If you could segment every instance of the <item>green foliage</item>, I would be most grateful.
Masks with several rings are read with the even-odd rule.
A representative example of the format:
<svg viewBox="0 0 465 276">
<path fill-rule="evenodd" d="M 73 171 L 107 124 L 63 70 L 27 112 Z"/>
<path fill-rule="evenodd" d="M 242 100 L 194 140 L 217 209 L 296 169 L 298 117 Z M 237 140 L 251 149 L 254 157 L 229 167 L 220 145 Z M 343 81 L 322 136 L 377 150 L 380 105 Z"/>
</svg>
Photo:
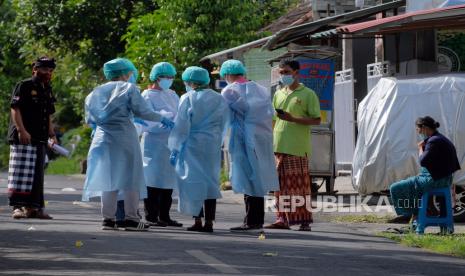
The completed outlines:
<svg viewBox="0 0 465 276">
<path fill-rule="evenodd" d="M 51 161 L 47 169 L 47 174 L 75 174 L 80 172 L 80 165 L 81 161 L 86 159 L 91 142 L 91 137 L 90 137 L 92 130 L 86 126 L 82 126 L 77 128 L 69 130 L 65 134 L 62 139 L 62 146 L 72 151 L 70 158 L 60 157 Z"/>
<path fill-rule="evenodd" d="M 196 65 L 200 58 L 208 54 L 248 42 L 261 36 L 257 31 L 262 27 L 281 15 L 298 0 L 264 0 L 238 1 L 198 0 L 112 0 L 103 1 L 81 0 L 11 0 L 0 2 L 0 112 L 5 115 L 0 117 L 0 137 L 5 137 L 9 120 L 9 104 L 11 92 L 18 81 L 31 76 L 31 63 L 39 56 L 46 55 L 57 58 L 57 66 L 52 80 L 53 90 L 58 100 L 54 120 L 63 132 L 82 125 L 84 99 L 93 88 L 104 81 L 101 69 L 104 62 L 119 56 L 128 56 L 141 71 L 143 88 L 148 82 L 148 75 L 153 64 L 164 60 L 173 63 L 180 73 L 187 66 Z M 8 161 L 8 145 L 0 138 L 0 168 L 5 168 Z M 77 149 L 73 160 L 85 157 L 90 139 L 82 143 L 82 149 Z M 177 78 L 174 85 L 175 89 L 183 89 L 183 83 Z M 89 130 L 72 130 L 68 136 L 76 132 Z"/>
<path fill-rule="evenodd" d="M 256 39 L 260 36 L 257 32 L 264 24 L 281 15 L 297 0 L 285 2 L 279 1 L 225 1 L 205 0 L 201 1 L 193 0 L 158 0 L 160 9 L 152 13 L 132 19 L 127 33 L 123 38 L 127 43 L 126 54 L 130 59 L 134 60 L 146 77 L 143 81 L 147 82 L 148 74 L 152 65 L 161 61 L 167 61 L 173 63 L 179 72 L 188 66 L 197 65 L 200 58 L 206 55 L 242 44 Z"/>
<path fill-rule="evenodd" d="M 27 77 L 30 73 L 25 67 L 25 61 L 20 58 L 20 41 L 15 34 L 15 27 L 13 23 L 16 14 L 9 1 L 2 1 L 0 4 L 0 113 L 3 114 L 0 118 L 0 169 L 5 169 L 8 165 L 9 147 L 6 142 L 6 137 L 10 116 L 10 104 L 9 104 L 12 92 L 16 83 L 20 80 Z"/>
<path fill-rule="evenodd" d="M 120 39 L 126 32 L 127 27 L 131 18 L 155 9 L 156 5 L 152 1 L 118 0 L 97 1 L 89 0 L 51 0 L 47 1 L 39 0 L 15 1 L 15 7 L 18 12 L 17 23 L 22 22 L 18 29 L 19 33 L 26 38 L 29 43 L 33 43 L 38 39 L 42 41 L 45 47 L 52 49 L 58 49 L 62 48 L 78 57 L 81 62 L 94 69 L 99 69 L 104 62 L 117 56 L 124 51 L 125 42 Z"/>
<path fill-rule="evenodd" d="M 80 172 L 80 164 L 74 159 L 70 159 L 63 157 L 59 157 L 59 158 L 49 162 L 46 172 L 47 174 L 66 175 L 76 174 Z"/>
</svg>

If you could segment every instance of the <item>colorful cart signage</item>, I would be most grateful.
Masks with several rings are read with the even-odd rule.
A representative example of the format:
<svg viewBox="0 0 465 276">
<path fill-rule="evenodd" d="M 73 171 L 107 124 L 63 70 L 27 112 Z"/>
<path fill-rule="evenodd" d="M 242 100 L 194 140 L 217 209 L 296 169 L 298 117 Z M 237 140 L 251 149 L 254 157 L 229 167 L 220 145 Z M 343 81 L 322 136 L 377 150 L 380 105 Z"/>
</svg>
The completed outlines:
<svg viewBox="0 0 465 276">
<path fill-rule="evenodd" d="M 300 67 L 300 81 L 306 86 L 315 91 L 319 98 L 320 102 L 320 106 L 321 110 L 332 111 L 333 107 L 334 78 L 335 73 L 334 62 L 331 60 L 303 59 L 299 59 Z"/>
</svg>

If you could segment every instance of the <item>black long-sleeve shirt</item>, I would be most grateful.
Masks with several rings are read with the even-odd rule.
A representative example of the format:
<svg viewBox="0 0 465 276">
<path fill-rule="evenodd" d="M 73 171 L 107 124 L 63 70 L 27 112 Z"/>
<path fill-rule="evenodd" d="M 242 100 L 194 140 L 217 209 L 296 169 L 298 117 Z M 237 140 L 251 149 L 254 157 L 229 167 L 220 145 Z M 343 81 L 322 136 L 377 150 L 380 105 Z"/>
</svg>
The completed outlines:
<svg viewBox="0 0 465 276">
<path fill-rule="evenodd" d="M 432 136 L 426 139 L 425 142 L 424 152 L 420 156 L 420 162 L 421 166 L 426 168 L 429 172 L 434 180 L 437 180 L 450 175 L 461 168 L 457 157 L 456 150 L 454 146 L 450 140 L 438 132 L 435 132 Z"/>
</svg>

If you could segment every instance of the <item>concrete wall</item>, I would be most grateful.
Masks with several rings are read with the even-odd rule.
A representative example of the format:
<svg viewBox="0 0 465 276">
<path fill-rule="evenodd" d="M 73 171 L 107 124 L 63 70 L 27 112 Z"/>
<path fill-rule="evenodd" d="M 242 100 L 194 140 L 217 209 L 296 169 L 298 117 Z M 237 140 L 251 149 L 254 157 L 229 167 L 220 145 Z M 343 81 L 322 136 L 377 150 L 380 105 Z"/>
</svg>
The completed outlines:
<svg viewBox="0 0 465 276">
<path fill-rule="evenodd" d="M 329 16 L 333 16 L 338 14 L 342 14 L 348 12 L 359 9 L 356 5 L 356 0 L 312 0 L 312 4 L 313 14 L 314 18 L 321 18 L 328 17 L 328 4 L 329 6 Z M 382 3 L 382 0 L 363 0 L 363 7 L 375 6 Z"/>
</svg>

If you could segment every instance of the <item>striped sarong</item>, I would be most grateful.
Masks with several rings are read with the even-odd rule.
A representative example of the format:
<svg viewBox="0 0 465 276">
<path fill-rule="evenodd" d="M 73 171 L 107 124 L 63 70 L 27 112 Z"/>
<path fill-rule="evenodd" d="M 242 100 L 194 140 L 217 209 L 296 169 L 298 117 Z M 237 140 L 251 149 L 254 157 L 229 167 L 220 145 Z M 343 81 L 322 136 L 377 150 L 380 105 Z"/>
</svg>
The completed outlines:
<svg viewBox="0 0 465 276">
<path fill-rule="evenodd" d="M 305 199 L 305 204 L 300 207 L 296 207 L 294 211 L 286 212 L 279 209 L 279 203 L 278 205 L 277 222 L 286 222 L 290 225 L 303 224 L 309 224 L 313 222 L 311 208 L 311 199 L 310 176 L 308 163 L 308 159 L 309 158 L 279 153 L 275 153 L 276 165 L 279 177 L 280 190 L 277 194 L 276 200 L 279 202 L 281 197 L 286 196 L 286 198 L 294 196 L 299 196 Z"/>
</svg>

